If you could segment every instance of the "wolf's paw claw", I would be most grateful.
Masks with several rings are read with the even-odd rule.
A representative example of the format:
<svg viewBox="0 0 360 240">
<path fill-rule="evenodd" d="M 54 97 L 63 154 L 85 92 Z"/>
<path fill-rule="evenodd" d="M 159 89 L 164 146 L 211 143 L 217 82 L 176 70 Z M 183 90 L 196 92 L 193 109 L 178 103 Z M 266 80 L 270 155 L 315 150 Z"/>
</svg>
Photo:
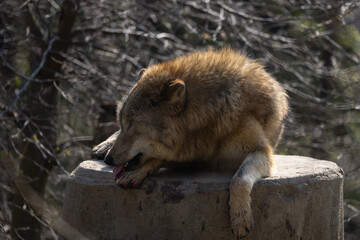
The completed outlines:
<svg viewBox="0 0 360 240">
<path fill-rule="evenodd" d="M 235 239 L 241 239 L 247 236 L 250 232 L 252 225 L 253 219 L 252 221 L 251 213 L 246 212 L 248 211 L 243 211 L 240 213 L 236 214 L 236 216 L 231 218 L 231 223 L 233 235 L 237 238 Z"/>
<path fill-rule="evenodd" d="M 148 175 L 141 170 L 142 169 L 137 169 L 137 170 L 125 172 L 125 173 L 121 175 L 121 177 L 116 180 L 116 184 L 126 189 L 131 188 L 136 188 L 141 184 L 143 180 L 143 179 Z"/>
</svg>

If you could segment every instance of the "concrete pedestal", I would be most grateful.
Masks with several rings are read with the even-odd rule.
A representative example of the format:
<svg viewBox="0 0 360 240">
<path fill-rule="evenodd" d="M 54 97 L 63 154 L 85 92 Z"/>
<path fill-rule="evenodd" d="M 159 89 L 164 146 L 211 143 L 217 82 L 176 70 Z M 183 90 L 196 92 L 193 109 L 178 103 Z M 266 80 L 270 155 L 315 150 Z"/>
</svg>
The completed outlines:
<svg viewBox="0 0 360 240">
<path fill-rule="evenodd" d="M 125 190 L 117 186 L 113 178 L 112 170 L 101 161 L 90 160 L 82 162 L 72 173 L 68 180 L 62 218 L 91 239 L 152 239 L 156 240 L 167 239 L 171 240 L 178 239 L 233 239 L 229 219 L 229 186 L 232 174 L 204 172 L 161 172 L 156 176 L 146 178 L 140 189 L 133 189 Z M 342 205 L 343 193 L 343 172 L 335 163 L 297 156 L 275 156 L 277 170 L 272 177 L 262 179 L 255 184 L 252 194 L 252 208 L 254 219 L 254 226 L 246 239 L 272 239 L 276 240 L 289 239 L 318 240 L 343 239 L 343 209 Z"/>
</svg>

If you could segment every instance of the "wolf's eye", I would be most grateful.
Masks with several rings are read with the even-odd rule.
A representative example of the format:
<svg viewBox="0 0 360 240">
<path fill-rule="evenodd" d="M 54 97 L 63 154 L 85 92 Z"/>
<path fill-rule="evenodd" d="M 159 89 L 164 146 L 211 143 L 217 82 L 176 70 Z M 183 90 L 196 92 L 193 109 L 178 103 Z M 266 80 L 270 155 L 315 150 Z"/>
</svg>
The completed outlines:
<svg viewBox="0 0 360 240">
<path fill-rule="evenodd" d="M 134 124 L 134 120 L 130 120 L 128 125 L 128 129 L 130 129 Z"/>
</svg>

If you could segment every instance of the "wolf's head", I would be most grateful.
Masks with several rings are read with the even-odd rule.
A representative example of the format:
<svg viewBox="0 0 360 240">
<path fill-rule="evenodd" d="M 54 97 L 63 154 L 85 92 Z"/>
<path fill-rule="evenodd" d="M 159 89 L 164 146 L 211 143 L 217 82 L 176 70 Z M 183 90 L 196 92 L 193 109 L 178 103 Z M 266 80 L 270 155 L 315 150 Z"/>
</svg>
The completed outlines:
<svg viewBox="0 0 360 240">
<path fill-rule="evenodd" d="M 175 152 L 176 144 L 176 135 L 174 131 L 181 131 L 179 124 L 175 124 L 179 119 L 186 106 L 186 86 L 184 81 L 175 77 L 168 71 L 160 71 L 151 68 L 143 73 L 138 82 L 133 88 L 127 98 L 122 104 L 119 104 L 117 116 L 121 131 L 115 143 L 108 153 L 104 160 L 108 165 L 119 166 L 119 172 L 123 169 L 130 171 L 138 168 L 151 159 L 158 159 L 162 160 L 171 158 Z"/>
</svg>

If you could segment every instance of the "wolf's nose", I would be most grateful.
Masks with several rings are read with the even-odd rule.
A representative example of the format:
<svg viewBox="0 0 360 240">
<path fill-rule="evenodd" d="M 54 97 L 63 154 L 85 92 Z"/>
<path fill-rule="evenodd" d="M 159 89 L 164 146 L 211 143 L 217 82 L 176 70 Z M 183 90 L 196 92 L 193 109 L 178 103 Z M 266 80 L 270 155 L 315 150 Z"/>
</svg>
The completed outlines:
<svg viewBox="0 0 360 240">
<path fill-rule="evenodd" d="M 107 165 L 114 166 L 113 157 L 112 156 L 108 154 L 108 155 L 105 156 L 104 161 Z"/>
</svg>

